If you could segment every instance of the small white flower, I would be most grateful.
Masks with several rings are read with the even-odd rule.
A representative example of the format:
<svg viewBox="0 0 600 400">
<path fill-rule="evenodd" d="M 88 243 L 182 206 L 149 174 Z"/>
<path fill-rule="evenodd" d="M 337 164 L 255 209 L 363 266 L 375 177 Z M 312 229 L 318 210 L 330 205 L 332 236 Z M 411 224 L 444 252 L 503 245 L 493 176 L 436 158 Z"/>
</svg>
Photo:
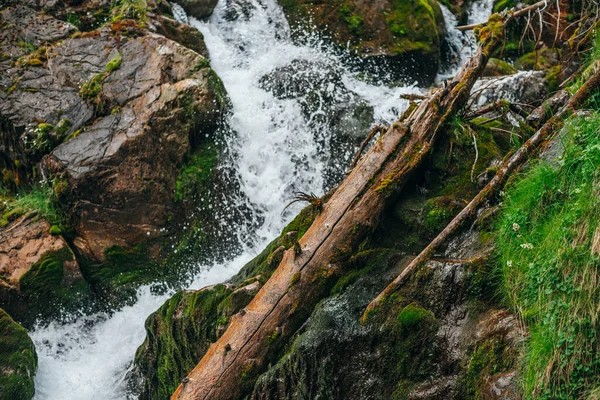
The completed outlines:
<svg viewBox="0 0 600 400">
<path fill-rule="evenodd" d="M 513 231 L 517 232 L 518 230 L 519 232 L 520 227 L 521 226 L 517 223 L 513 223 L 512 226 Z"/>
<path fill-rule="evenodd" d="M 507 261 L 506 263 L 508 267 L 512 267 L 513 265 L 513 261 L 511 260 L 507 260 Z"/>
<path fill-rule="evenodd" d="M 533 247 L 534 247 L 532 243 L 523 243 L 525 244 L 521 244 L 520 247 L 524 249 L 533 249 Z"/>
</svg>

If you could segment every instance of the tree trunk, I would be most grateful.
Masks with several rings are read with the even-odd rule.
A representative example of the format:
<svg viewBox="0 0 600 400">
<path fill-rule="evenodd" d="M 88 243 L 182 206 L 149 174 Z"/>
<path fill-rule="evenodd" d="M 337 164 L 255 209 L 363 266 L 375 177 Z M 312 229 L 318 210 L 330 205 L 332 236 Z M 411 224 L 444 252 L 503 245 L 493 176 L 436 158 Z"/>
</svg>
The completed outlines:
<svg viewBox="0 0 600 400">
<path fill-rule="evenodd" d="M 445 125 L 466 103 L 473 85 L 484 69 L 490 56 L 502 42 L 505 24 L 513 18 L 511 13 L 505 16 L 494 15 L 487 26 L 481 28 L 479 34 L 481 41 L 478 51 L 465 65 L 453 81 L 442 88 L 433 90 L 406 120 L 393 124 L 364 156 L 323 207 L 322 211 L 299 242 L 302 252 L 292 249 L 286 252 L 276 271 L 248 306 L 233 317 L 227 330 L 211 347 L 173 395 L 172 400 L 241 398 L 251 390 L 256 377 L 265 370 L 272 359 L 310 314 L 318 301 L 326 295 L 331 278 L 339 276 L 344 259 L 353 253 L 370 232 L 378 225 L 380 216 L 389 200 L 396 197 L 412 173 L 426 158 Z"/>
</svg>

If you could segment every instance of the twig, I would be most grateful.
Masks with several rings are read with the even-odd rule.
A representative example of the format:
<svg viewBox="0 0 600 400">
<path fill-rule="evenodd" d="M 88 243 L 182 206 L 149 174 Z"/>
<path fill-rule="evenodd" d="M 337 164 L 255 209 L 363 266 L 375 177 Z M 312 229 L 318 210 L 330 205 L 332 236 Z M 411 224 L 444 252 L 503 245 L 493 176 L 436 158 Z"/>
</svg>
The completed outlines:
<svg viewBox="0 0 600 400">
<path fill-rule="evenodd" d="M 374 137 L 378 132 L 384 132 L 385 128 L 379 125 L 375 125 L 372 129 L 365 139 L 364 139 L 350 165 L 349 170 L 350 170 L 354 169 L 360 158 L 362 153 L 368 144 Z"/>
</svg>

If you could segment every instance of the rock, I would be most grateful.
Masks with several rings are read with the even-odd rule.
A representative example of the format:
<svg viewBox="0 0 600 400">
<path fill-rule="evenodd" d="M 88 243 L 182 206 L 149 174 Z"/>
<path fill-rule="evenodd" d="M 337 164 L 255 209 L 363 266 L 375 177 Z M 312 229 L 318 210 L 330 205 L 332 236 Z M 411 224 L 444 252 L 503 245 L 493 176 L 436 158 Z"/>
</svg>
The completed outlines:
<svg viewBox="0 0 600 400">
<path fill-rule="evenodd" d="M 212 13 L 218 2 L 218 0 L 181 0 L 177 2 L 189 15 L 198 19 L 205 19 L 209 17 Z"/>
<path fill-rule="evenodd" d="M 145 399 L 163 399 L 168 398 L 207 350 L 209 345 L 213 342 L 224 332 L 231 316 L 247 305 L 261 287 L 258 281 L 234 290 L 232 285 L 216 285 L 196 291 L 186 291 L 178 293 L 164 304 L 157 312 L 149 316 L 146 323 L 147 338 L 136 352 L 135 363 L 136 369 L 130 378 L 133 387 L 137 385 L 136 391 Z"/>
<path fill-rule="evenodd" d="M 260 85 L 278 98 L 285 99 L 297 99 L 309 125 L 315 131 L 315 141 L 324 129 L 330 133 L 328 144 L 323 150 L 329 152 L 330 156 L 324 158 L 329 164 L 326 186 L 330 187 L 337 184 L 344 178 L 345 166 L 349 164 L 354 154 L 354 150 L 362 141 L 374 121 L 373 107 L 355 93 L 347 89 L 342 82 L 342 71 L 332 65 L 322 62 L 313 62 L 305 60 L 294 60 L 289 65 L 275 69 L 260 79 Z"/>
<path fill-rule="evenodd" d="M 37 369 L 37 357 L 34 345 L 26 330 L 14 321 L 4 310 L 0 309 L 0 399 L 15 400 L 28 400 L 32 398 L 35 393 L 33 380 Z"/>
<path fill-rule="evenodd" d="M 83 279 L 79 266 L 71 249 L 62 236 L 51 234 L 52 228 L 49 223 L 30 214 L 26 214 L 0 229 L 0 280 L 2 284 L 0 288 L 0 305 L 11 312 L 20 322 L 30 325 L 37 318 L 47 319 L 61 316 L 63 312 L 78 308 L 90 299 L 91 292 Z"/>
<path fill-rule="evenodd" d="M 71 209 L 75 230 L 92 252 L 88 256 L 103 261 L 105 249 L 115 245 L 128 246 L 165 235 L 165 229 L 178 210 L 174 203 L 175 181 L 187 154 L 216 129 L 226 105 L 226 95 L 219 79 L 208 66 L 208 61 L 200 55 L 161 36 L 146 34 L 120 41 L 114 27 L 101 29 L 97 35 L 67 40 L 53 49 L 54 56 L 48 60 L 53 64 L 52 84 L 71 89 L 81 107 L 94 110 L 97 119 L 73 138 L 61 144 L 41 162 L 42 170 L 46 175 L 60 176 L 67 182 L 68 192 L 65 196 Z M 89 120 L 80 117 L 72 120 L 71 131 L 80 129 Z"/>
<path fill-rule="evenodd" d="M 205 43 L 203 34 L 198 30 L 188 25 L 180 23 L 166 16 L 158 15 L 156 18 L 157 23 L 154 27 L 156 32 L 194 51 L 208 59 L 208 51 Z"/>
<path fill-rule="evenodd" d="M 490 77 L 499 76 L 512 75 L 518 72 L 517 68 L 506 62 L 502 60 L 494 58 L 491 58 L 485 68 L 482 74 L 483 77 Z"/>
<path fill-rule="evenodd" d="M 478 98 L 475 106 L 480 107 L 486 104 L 490 104 L 500 100 L 507 100 L 513 102 L 538 106 L 547 94 L 547 90 L 544 79 L 544 73 L 540 71 L 527 71 L 508 76 L 499 78 L 482 78 L 477 81 L 473 88 L 472 93 L 477 94 Z"/>
<path fill-rule="evenodd" d="M 363 60 L 362 68 L 394 80 L 404 79 L 412 82 L 416 79 L 422 84 L 430 84 L 436 76 L 440 63 L 440 51 L 445 32 L 444 20 L 438 3 L 434 0 L 396 2 L 385 0 L 374 3 L 340 0 L 322 3 L 316 3 L 306 0 L 288 0 L 280 2 L 296 34 L 301 34 L 304 28 L 310 31 L 319 30 L 343 48 L 349 48 Z"/>
</svg>

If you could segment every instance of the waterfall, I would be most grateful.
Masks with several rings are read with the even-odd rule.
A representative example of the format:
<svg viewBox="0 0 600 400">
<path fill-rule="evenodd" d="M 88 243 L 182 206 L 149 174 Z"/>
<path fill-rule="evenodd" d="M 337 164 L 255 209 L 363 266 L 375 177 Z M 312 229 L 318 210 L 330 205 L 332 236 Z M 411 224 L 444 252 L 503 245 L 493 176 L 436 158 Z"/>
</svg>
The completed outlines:
<svg viewBox="0 0 600 400">
<path fill-rule="evenodd" d="M 437 82 L 453 77 L 458 71 L 463 63 L 471 57 L 475 52 L 477 48 L 477 42 L 472 31 L 461 32 L 455 28 L 459 25 L 457 19 L 446 6 L 440 4 L 446 27 L 446 32 L 445 42 L 447 54 L 447 64 L 441 70 L 436 79 Z M 480 0 L 472 2 L 468 10 L 467 24 L 476 24 L 486 22 L 493 10 L 494 0 Z"/>
<path fill-rule="evenodd" d="M 295 190 L 323 193 L 340 180 L 356 147 L 348 143 L 364 138 L 370 127 L 357 127 L 346 107 L 349 103 L 369 116 L 368 124 L 392 122 L 408 106 L 408 102 L 399 98 L 402 93 L 421 93 L 421 89 L 414 87 L 393 87 L 365 82 L 346 68 L 341 57 L 325 49 L 322 43 L 296 45 L 290 38 L 290 31 L 282 11 L 274 0 L 220 0 L 210 20 L 203 23 L 187 17 L 180 7 L 174 6 L 174 13 L 179 20 L 192 25 L 203 33 L 211 57 L 211 65 L 222 79 L 230 97 L 232 109 L 227 122 L 232 134 L 226 136 L 229 167 L 238 174 L 239 185 L 248 203 L 232 205 L 251 208 L 260 222 L 258 229 L 245 228 L 253 224 L 241 224 L 238 236 L 244 239 L 242 254 L 223 263 L 199 266 L 198 273 L 188 289 L 195 289 L 226 280 L 262 250 L 281 230 L 299 208 L 294 208 L 282 216 L 281 212 Z M 136 349 L 145 337 L 144 320 L 172 294 L 156 295 L 148 285 L 138 291 L 136 303 L 109 314 L 103 313 L 75 318 L 73 322 L 65 324 L 53 323 L 35 328 L 31 333 L 39 355 L 39 366 L 35 381 L 37 399 L 127 399 L 125 376 L 132 365 Z M 269 77 L 300 66 L 302 72 L 312 86 L 317 80 L 322 103 L 307 103 L 306 93 L 286 93 L 283 97 L 264 87 L 277 85 Z M 334 144 L 332 130 L 339 132 L 354 131 L 355 138 L 344 138 Z"/>
</svg>

